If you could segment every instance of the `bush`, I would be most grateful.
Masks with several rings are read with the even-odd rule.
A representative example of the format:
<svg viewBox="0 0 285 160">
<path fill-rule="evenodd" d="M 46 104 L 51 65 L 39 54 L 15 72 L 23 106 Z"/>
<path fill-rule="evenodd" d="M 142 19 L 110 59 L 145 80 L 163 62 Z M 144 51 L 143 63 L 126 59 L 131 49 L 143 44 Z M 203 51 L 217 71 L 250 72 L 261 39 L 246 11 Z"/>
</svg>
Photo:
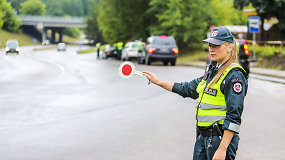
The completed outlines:
<svg viewBox="0 0 285 160">
<path fill-rule="evenodd" d="M 70 28 L 65 29 L 63 33 L 66 35 L 67 35 L 74 38 L 79 38 L 81 34 L 81 32 L 79 28 L 74 27 L 70 27 Z"/>
<path fill-rule="evenodd" d="M 266 57 L 271 57 L 278 53 L 279 53 L 279 47 L 278 47 L 271 45 L 272 46 L 268 45 L 263 46 L 259 45 L 256 45 L 255 49 L 256 47 L 255 53 L 256 51 L 256 55 L 258 55 Z M 249 45 L 249 52 L 252 53 L 253 53 L 253 45 Z"/>
</svg>

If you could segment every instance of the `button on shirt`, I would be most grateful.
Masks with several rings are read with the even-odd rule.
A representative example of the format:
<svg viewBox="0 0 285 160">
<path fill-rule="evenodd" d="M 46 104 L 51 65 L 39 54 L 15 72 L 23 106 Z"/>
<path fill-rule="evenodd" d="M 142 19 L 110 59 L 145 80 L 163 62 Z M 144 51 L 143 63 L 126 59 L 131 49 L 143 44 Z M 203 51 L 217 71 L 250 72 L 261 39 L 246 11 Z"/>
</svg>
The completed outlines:
<svg viewBox="0 0 285 160">
<path fill-rule="evenodd" d="M 246 96 L 248 84 L 247 79 L 243 72 L 240 68 L 233 68 L 227 75 L 224 79 L 222 83 L 220 88 L 222 92 L 225 95 L 225 99 L 227 107 L 227 111 L 225 121 L 224 119 L 223 129 L 229 130 L 234 132 L 239 133 L 239 129 L 241 122 L 241 117 L 243 109 L 244 103 L 244 97 Z M 204 77 L 198 78 L 197 78 L 189 82 L 174 83 L 174 85 L 171 91 L 180 95 L 185 98 L 185 97 L 189 97 L 193 99 L 198 99 L 199 95 L 196 90 L 197 87 L 199 83 L 203 78 Z M 217 73 L 218 71 L 218 67 L 214 67 L 209 71 L 209 75 L 206 81 L 209 83 Z M 241 85 L 240 90 L 236 91 L 235 89 L 237 81 Z"/>
</svg>

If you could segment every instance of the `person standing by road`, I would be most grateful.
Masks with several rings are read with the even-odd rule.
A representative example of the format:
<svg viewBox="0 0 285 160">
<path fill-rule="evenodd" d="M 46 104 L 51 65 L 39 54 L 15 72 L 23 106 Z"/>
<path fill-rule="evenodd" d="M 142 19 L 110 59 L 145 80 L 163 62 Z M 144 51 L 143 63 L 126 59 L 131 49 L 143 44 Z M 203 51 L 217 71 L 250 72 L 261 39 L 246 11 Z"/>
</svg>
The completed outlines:
<svg viewBox="0 0 285 160">
<path fill-rule="evenodd" d="M 195 160 L 230 160 L 235 159 L 239 141 L 239 132 L 241 123 L 241 119 L 244 103 L 244 98 L 247 92 L 247 76 L 245 71 L 238 63 L 238 55 L 236 43 L 230 31 L 224 26 L 213 28 L 210 34 L 210 37 L 202 41 L 209 43 L 209 52 L 213 63 L 207 66 L 205 74 L 203 77 L 197 78 L 189 82 L 174 83 L 159 80 L 155 74 L 145 71 L 146 76 L 149 81 L 163 88 L 178 94 L 184 97 L 189 97 L 194 99 L 198 99 L 198 103 L 196 107 L 196 122 L 197 137 L 194 149 L 193 158 Z"/>
<path fill-rule="evenodd" d="M 115 45 L 117 45 L 117 59 L 120 60 L 121 60 L 121 58 L 123 47 L 123 42 L 119 42 Z"/>
<path fill-rule="evenodd" d="M 96 45 L 97 55 L 97 59 L 101 58 L 100 57 L 100 54 L 99 56 L 100 52 L 100 48 L 101 44 L 99 41 Z"/>
</svg>

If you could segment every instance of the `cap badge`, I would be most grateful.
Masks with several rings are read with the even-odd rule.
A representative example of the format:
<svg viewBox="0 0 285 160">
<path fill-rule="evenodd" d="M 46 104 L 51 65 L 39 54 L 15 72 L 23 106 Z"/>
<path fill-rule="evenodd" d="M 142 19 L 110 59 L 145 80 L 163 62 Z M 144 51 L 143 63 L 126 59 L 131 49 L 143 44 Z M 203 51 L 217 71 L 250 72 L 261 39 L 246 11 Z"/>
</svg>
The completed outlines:
<svg viewBox="0 0 285 160">
<path fill-rule="evenodd" d="M 218 31 L 213 31 L 211 36 L 216 36 L 218 33 Z"/>
</svg>

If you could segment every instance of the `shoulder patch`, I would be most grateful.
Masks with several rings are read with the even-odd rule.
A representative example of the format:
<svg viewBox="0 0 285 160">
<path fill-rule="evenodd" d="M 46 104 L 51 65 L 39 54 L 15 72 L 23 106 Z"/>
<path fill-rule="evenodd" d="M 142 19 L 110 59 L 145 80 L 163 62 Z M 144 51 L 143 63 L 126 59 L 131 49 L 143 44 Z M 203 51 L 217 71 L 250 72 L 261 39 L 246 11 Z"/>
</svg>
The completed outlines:
<svg viewBox="0 0 285 160">
<path fill-rule="evenodd" d="M 240 82 L 235 82 L 233 85 L 233 90 L 236 94 L 240 94 L 242 92 L 243 88 L 242 87 L 242 83 Z"/>
</svg>

